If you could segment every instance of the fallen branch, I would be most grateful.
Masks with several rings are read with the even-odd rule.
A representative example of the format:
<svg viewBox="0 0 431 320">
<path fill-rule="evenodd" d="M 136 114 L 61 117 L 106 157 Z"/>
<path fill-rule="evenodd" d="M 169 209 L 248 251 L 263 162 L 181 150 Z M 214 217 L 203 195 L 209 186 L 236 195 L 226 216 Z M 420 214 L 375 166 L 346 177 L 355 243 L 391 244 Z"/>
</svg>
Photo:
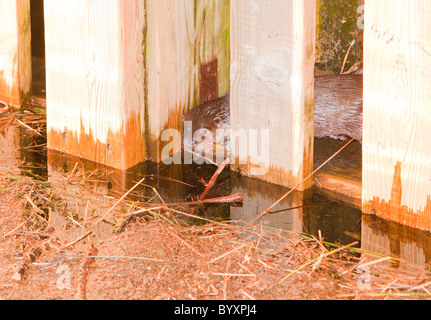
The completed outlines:
<svg viewBox="0 0 431 320">
<path fill-rule="evenodd" d="M 218 167 L 216 171 L 208 183 L 205 189 L 200 196 L 199 200 L 203 200 L 211 188 L 212 188 L 216 181 L 218 177 L 224 169 L 230 162 L 230 158 L 226 158 Z"/>
<path fill-rule="evenodd" d="M 204 204 L 211 204 L 234 203 L 241 203 L 243 200 L 243 195 L 240 193 L 236 193 L 231 195 L 206 199 L 194 201 L 179 202 L 171 203 L 148 203 L 156 208 L 152 208 L 154 210 L 159 209 L 164 207 L 179 206 L 201 205 Z M 150 209 L 141 209 L 135 212 L 130 213 L 132 214 L 137 214 L 142 213 L 151 209 L 150 207 Z"/>
</svg>

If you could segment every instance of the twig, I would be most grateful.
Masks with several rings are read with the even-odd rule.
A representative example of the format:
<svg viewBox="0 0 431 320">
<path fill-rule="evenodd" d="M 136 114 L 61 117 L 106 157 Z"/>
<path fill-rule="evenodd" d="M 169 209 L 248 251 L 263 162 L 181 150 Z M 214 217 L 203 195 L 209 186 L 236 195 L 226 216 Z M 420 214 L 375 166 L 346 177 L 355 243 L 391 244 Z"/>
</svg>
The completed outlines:
<svg viewBox="0 0 431 320">
<path fill-rule="evenodd" d="M 222 276 L 237 277 L 256 277 L 256 274 L 243 274 L 227 273 L 212 273 L 210 274 Z"/>
<path fill-rule="evenodd" d="M 184 215 L 190 217 L 206 221 L 219 225 L 227 227 L 231 227 L 233 226 L 226 223 L 224 223 L 209 219 L 196 215 L 188 213 L 182 211 L 167 207 L 165 207 L 166 210 Z"/>
<path fill-rule="evenodd" d="M 169 231 L 178 239 L 185 245 L 200 256 L 202 256 L 202 253 L 201 253 L 191 245 L 185 240 L 180 237 L 177 233 L 168 227 L 167 228 L 168 232 Z"/>
<path fill-rule="evenodd" d="M 25 224 L 27 221 L 24 221 L 24 222 L 17 226 L 17 227 L 13 229 L 3 236 L 4 238 L 8 236 L 15 231 Z"/>
<path fill-rule="evenodd" d="M 166 205 L 166 203 L 165 202 L 155 187 L 150 186 L 153 191 L 158 197 L 162 202 L 165 207 Z"/>
<path fill-rule="evenodd" d="M 394 280 L 388 285 L 383 288 L 384 289 L 380 291 L 381 294 L 385 292 L 387 289 L 391 288 L 392 285 L 397 281 L 399 280 L 397 279 Z"/>
<path fill-rule="evenodd" d="M 36 215 L 39 218 L 46 222 L 49 221 L 40 215 L 43 214 L 45 214 L 44 211 L 37 207 L 36 205 L 26 193 L 25 196 L 25 197 L 30 204 L 33 208 L 33 210 L 40 214 Z"/>
<path fill-rule="evenodd" d="M 92 227 L 93 227 L 100 222 L 105 219 L 105 218 L 120 202 L 126 198 L 128 194 L 132 191 L 143 182 L 146 178 L 147 177 L 144 177 L 137 183 L 128 191 L 118 200 L 117 201 L 103 216 L 92 225 Z"/>
<path fill-rule="evenodd" d="M 160 262 L 165 262 L 165 260 L 144 257 L 122 256 L 111 256 L 92 255 L 88 256 L 83 256 L 70 258 L 62 259 L 56 261 L 48 262 L 37 262 L 31 263 L 36 266 L 45 267 L 58 264 L 62 264 L 69 261 L 76 260 L 91 258 L 115 259 L 125 259 L 140 260 L 144 260 Z"/>
<path fill-rule="evenodd" d="M 126 215 L 126 217 L 129 216 L 138 215 L 146 212 L 158 210 L 166 207 L 164 206 L 158 206 L 154 207 L 141 209 L 131 212 Z"/>
<path fill-rule="evenodd" d="M 179 202 L 171 203 L 147 203 L 155 206 L 157 207 L 153 210 L 158 209 L 159 209 L 159 207 L 182 206 L 191 205 L 212 204 L 223 203 L 238 203 L 243 201 L 243 195 L 240 193 L 236 193 L 231 195 L 219 197 L 200 200 L 194 201 Z M 140 213 L 143 212 L 142 210 L 149 210 L 147 209 L 143 209 L 138 212 L 136 213 Z M 134 212 L 130 213 L 133 214 L 137 214 Z"/>
<path fill-rule="evenodd" d="M 429 286 L 431 285 L 431 282 L 426 282 L 428 283 L 425 283 L 421 285 L 414 287 L 406 291 L 413 291 L 418 289 L 422 289 L 429 295 L 431 295 L 431 293 L 424 287 Z"/>
<path fill-rule="evenodd" d="M 350 45 L 346 53 L 343 63 L 340 73 L 341 74 L 343 74 L 344 69 L 349 53 L 352 47 L 355 43 L 355 41 L 354 39 L 351 43 L 350 41 Z"/>
<path fill-rule="evenodd" d="M 233 203 L 242 202 L 243 200 L 243 195 L 240 193 L 236 193 L 231 195 L 226 196 L 213 198 L 205 199 L 198 201 L 198 203 Z"/>
<path fill-rule="evenodd" d="M 317 257 L 313 259 L 302 265 L 290 273 L 279 281 L 278 284 L 280 284 L 286 280 L 288 278 L 307 266 L 316 261 L 339 251 L 345 249 L 359 243 L 356 241 L 344 246 L 343 246 L 324 254 L 320 255 Z"/>
<path fill-rule="evenodd" d="M 18 119 L 15 119 L 18 123 L 25 127 L 29 130 L 35 133 L 40 136 L 42 136 L 42 134 L 36 130 L 32 128 L 23 122 Z"/>
<path fill-rule="evenodd" d="M 92 233 L 91 229 L 90 231 L 88 231 L 76 239 L 67 244 L 62 247 L 65 248 L 69 247 L 85 238 Z"/>
<path fill-rule="evenodd" d="M 240 292 L 250 299 L 253 300 L 257 300 L 250 294 L 249 294 L 242 289 L 240 289 Z"/>
<path fill-rule="evenodd" d="M 219 256 L 215 258 L 208 262 L 211 263 L 212 263 L 232 253 L 237 251 L 245 246 L 245 244 L 243 244 L 239 246 Z"/>
<path fill-rule="evenodd" d="M 356 269 L 359 269 L 370 266 L 371 265 L 386 261 L 392 259 L 392 257 L 388 256 L 380 259 L 375 260 L 365 263 L 361 264 L 357 266 L 356 265 Z"/>
<path fill-rule="evenodd" d="M 353 138 L 348 142 L 336 152 L 317 168 L 305 178 L 294 187 L 291 189 L 279 199 L 268 208 L 257 216 L 257 217 L 250 222 L 251 223 L 252 223 L 263 216 L 269 213 L 269 211 L 296 189 L 302 184 L 310 178 L 319 170 L 337 155 L 353 141 L 355 140 Z"/>
<path fill-rule="evenodd" d="M 211 188 L 212 188 L 221 172 L 223 171 L 227 164 L 229 164 L 230 160 L 230 158 L 226 158 L 218 167 L 216 171 L 208 183 L 205 189 L 200 196 L 199 200 L 203 200 Z"/>
<path fill-rule="evenodd" d="M 71 171 L 69 175 L 68 173 L 68 179 L 67 177 L 66 183 L 67 185 L 70 181 L 70 180 L 72 177 L 75 171 L 78 164 L 78 162 L 76 162 L 74 167 L 72 171 Z"/>
</svg>

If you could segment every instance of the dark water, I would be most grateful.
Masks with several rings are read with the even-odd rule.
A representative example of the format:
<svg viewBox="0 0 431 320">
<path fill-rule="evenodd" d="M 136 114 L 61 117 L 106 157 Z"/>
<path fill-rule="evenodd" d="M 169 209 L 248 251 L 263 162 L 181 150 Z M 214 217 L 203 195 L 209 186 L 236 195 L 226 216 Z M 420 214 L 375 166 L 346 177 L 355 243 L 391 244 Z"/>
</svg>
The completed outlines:
<svg viewBox="0 0 431 320">
<path fill-rule="evenodd" d="M 217 168 L 212 165 L 167 165 L 144 162 L 126 171 L 110 168 L 87 160 L 46 149 L 46 142 L 43 137 L 29 133 L 25 128 L 10 127 L 6 132 L 0 133 L 0 172 L 12 175 L 25 175 L 37 180 L 43 180 L 55 183 L 70 172 L 80 170 L 86 174 L 86 183 L 91 184 L 101 201 L 106 197 L 119 198 L 145 176 L 143 184 L 136 188 L 129 196 L 133 200 L 145 202 L 156 202 L 177 203 L 196 200 L 205 188 L 205 183 L 209 181 Z M 321 236 L 327 241 L 334 243 L 347 244 L 356 240 L 362 249 L 393 256 L 409 262 L 429 269 L 431 264 L 431 238 L 429 233 L 412 229 L 368 215 L 362 215 L 359 210 L 326 198 L 312 191 L 305 192 L 294 192 L 272 209 L 271 213 L 253 222 L 264 227 L 280 228 L 284 230 Z M 236 193 L 243 193 L 243 201 L 241 205 L 217 204 L 194 206 L 194 214 L 213 220 L 235 222 L 240 221 L 250 222 L 288 191 L 287 188 L 242 176 L 225 168 L 219 177 L 216 184 L 205 198 L 223 197 Z M 205 220 L 188 218 L 188 224 L 205 224 Z M 182 210 L 189 211 L 191 207 L 181 206 Z"/>
</svg>

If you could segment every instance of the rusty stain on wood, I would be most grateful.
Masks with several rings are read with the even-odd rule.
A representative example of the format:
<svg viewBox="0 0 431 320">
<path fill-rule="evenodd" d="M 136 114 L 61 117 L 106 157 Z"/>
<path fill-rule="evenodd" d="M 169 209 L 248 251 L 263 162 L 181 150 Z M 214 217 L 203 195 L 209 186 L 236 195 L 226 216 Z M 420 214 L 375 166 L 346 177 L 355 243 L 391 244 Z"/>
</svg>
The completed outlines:
<svg viewBox="0 0 431 320">
<path fill-rule="evenodd" d="M 294 180 L 292 171 L 287 171 L 283 168 L 275 167 L 277 166 L 272 165 L 268 168 L 265 167 L 265 163 L 261 166 L 257 165 L 249 156 L 246 163 L 240 163 L 240 159 L 236 156 L 231 166 L 232 169 L 241 172 L 241 174 L 251 177 L 256 178 L 288 187 L 292 187 Z M 264 173 L 262 174 L 251 174 L 254 170 L 257 173 Z"/>
<path fill-rule="evenodd" d="M 4 61 L 0 68 L 0 99 L 8 104 L 16 107 L 20 106 L 31 97 L 31 83 L 32 79 L 31 54 L 30 10 L 30 0 L 22 0 L 20 1 L 13 1 L 5 2 L 2 7 L 3 11 L 0 14 L 0 20 L 2 23 L 2 28 L 0 34 L 0 38 L 3 40 L 0 55 L 0 60 Z"/>
<path fill-rule="evenodd" d="M 9 82 L 6 78 L 5 80 L 4 72 L 0 70 L 0 100 L 1 100 L 8 104 L 16 106 L 20 104 L 19 89 L 19 85 L 16 81 L 11 87 L 8 83 Z"/>
<path fill-rule="evenodd" d="M 206 64 L 201 66 L 200 71 L 200 100 L 201 104 L 208 101 L 218 98 L 218 61 L 216 57 L 215 59 L 210 62 Z"/>
<path fill-rule="evenodd" d="M 313 153 L 309 154 L 308 150 L 313 150 L 313 138 L 310 136 L 308 143 L 308 148 L 304 148 L 303 153 L 303 157 L 304 161 L 298 172 L 298 176 L 294 176 L 292 169 L 288 171 L 284 168 L 271 164 L 268 168 L 265 164 L 257 165 L 255 161 L 249 156 L 248 157 L 246 163 L 240 163 L 240 158 L 236 156 L 233 163 L 231 163 L 231 169 L 240 171 L 243 174 L 247 176 L 256 178 L 277 184 L 292 188 L 301 182 L 297 189 L 299 191 L 303 191 L 313 186 L 313 179 L 303 180 L 309 173 L 313 171 L 313 162 L 309 160 Z M 263 174 L 251 174 L 252 171 Z"/>
<path fill-rule="evenodd" d="M 124 170 L 142 161 L 142 156 L 145 152 L 145 141 L 144 137 L 139 137 L 135 132 L 142 132 L 140 126 L 140 115 L 132 113 L 125 126 L 123 124 L 118 132 L 114 132 L 110 129 L 108 130 L 106 143 L 94 139 L 94 135 L 91 128 L 86 132 L 81 118 L 81 128 L 79 137 L 75 130 L 70 130 L 66 127 L 63 131 L 52 129 L 48 130 L 48 147 L 59 151 L 75 155 L 109 166 Z M 132 149 L 126 151 L 126 145 L 133 145 Z"/>
<path fill-rule="evenodd" d="M 336 175 L 322 171 L 315 174 L 316 186 L 319 193 L 329 197 L 336 200 L 352 205 L 357 208 L 361 208 L 362 198 L 362 185 L 360 181 L 354 180 L 347 176 Z"/>
<path fill-rule="evenodd" d="M 431 231 L 431 196 L 427 196 L 426 204 L 424 209 L 414 210 L 401 203 L 402 195 L 401 164 L 398 161 L 394 168 L 393 182 L 391 190 L 391 196 L 389 202 L 376 196 L 374 196 L 372 200 L 367 201 L 363 201 L 362 211 L 366 213 L 375 213 L 379 217 L 397 222 L 418 229 Z"/>
<path fill-rule="evenodd" d="M 146 133 L 147 147 L 147 154 L 149 158 L 156 162 L 160 162 L 163 161 L 161 153 L 163 149 L 170 141 L 161 141 L 161 135 L 164 131 L 169 129 L 176 130 L 181 133 L 183 129 L 182 119 L 183 111 L 186 108 L 179 104 L 170 111 L 168 120 L 163 124 L 162 129 L 160 134 L 155 134 L 148 132 Z M 170 154 L 171 157 L 174 154 Z M 149 128 L 148 124 L 146 127 Z"/>
</svg>

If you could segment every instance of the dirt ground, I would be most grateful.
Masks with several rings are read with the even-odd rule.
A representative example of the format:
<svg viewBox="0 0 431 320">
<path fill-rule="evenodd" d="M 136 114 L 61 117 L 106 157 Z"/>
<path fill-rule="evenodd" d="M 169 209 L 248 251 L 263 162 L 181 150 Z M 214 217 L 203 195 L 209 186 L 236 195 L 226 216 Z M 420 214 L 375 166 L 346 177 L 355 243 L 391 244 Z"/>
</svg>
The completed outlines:
<svg viewBox="0 0 431 320">
<path fill-rule="evenodd" d="M 123 201 L 118 205 L 119 211 L 112 210 L 114 220 L 122 225 L 110 237 L 97 236 L 94 220 L 79 218 L 70 204 L 65 202 L 65 188 L 0 174 L 0 229 L 2 240 L 0 244 L 0 299 L 123 299 L 168 300 L 172 299 L 201 300 L 221 300 L 338 299 L 429 299 L 431 295 L 431 273 L 418 269 L 403 270 L 392 268 L 390 258 L 355 249 L 339 248 L 324 243 L 325 240 L 268 228 L 258 224 L 208 222 L 199 226 L 186 225 L 180 222 L 181 213 L 174 214 L 165 210 L 149 211 L 136 216 L 124 209 L 129 205 Z M 53 226 L 53 210 L 59 211 L 70 223 L 60 228 Z M 56 205 L 47 211 L 41 202 L 41 197 Z M 92 203 L 93 210 L 99 205 Z M 111 199 L 112 205 L 118 199 Z"/>
</svg>

